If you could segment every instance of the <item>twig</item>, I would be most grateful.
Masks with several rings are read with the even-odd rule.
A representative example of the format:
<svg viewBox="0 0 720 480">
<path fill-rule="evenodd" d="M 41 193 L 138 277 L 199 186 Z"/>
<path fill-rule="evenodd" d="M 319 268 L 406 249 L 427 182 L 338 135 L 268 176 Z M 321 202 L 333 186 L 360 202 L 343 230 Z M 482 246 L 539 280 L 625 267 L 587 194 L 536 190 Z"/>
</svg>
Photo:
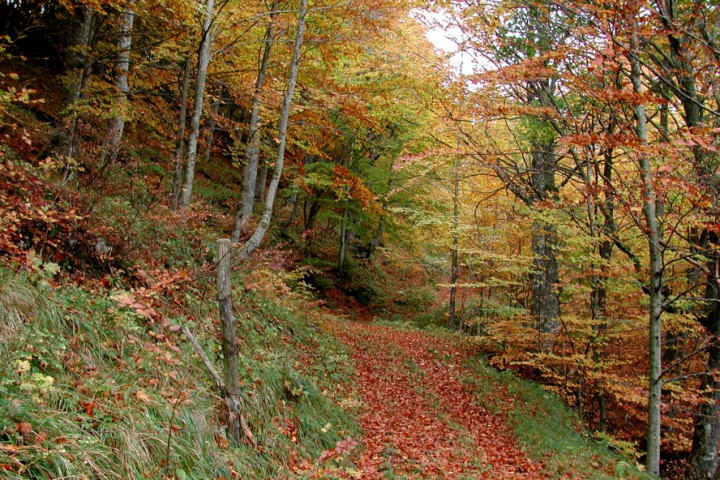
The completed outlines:
<svg viewBox="0 0 720 480">
<path fill-rule="evenodd" d="M 240 424 L 244 434 L 253 446 L 257 449 L 258 443 L 248 425 L 246 420 L 241 412 L 239 401 L 231 401 L 226 388 L 220 376 L 208 357 L 200 345 L 197 339 L 188 328 L 187 326 L 183 326 L 183 331 L 186 336 L 202 360 L 206 368 L 213 378 L 217 388 L 221 393 L 230 412 L 239 415 Z"/>
<path fill-rule="evenodd" d="M 187 326 L 183 326 L 183 331 L 186 336 L 193 346 L 196 352 L 201 358 L 206 368 L 209 372 L 215 381 L 217 387 L 224 395 L 225 391 L 225 387 L 223 383 L 221 378 L 210 361 L 208 357 L 199 343 L 197 339 L 188 328 Z"/>
</svg>

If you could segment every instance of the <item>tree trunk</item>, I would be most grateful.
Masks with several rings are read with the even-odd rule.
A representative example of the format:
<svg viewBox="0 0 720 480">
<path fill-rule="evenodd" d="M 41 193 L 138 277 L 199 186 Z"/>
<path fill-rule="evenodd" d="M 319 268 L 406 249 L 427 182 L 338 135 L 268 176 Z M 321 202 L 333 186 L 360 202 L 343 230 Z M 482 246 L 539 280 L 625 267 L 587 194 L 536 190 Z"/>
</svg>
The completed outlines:
<svg viewBox="0 0 720 480">
<path fill-rule="evenodd" d="M 262 94 L 266 81 L 266 74 L 269 63 L 271 50 L 275 40 L 275 19 L 279 1 L 275 0 L 271 6 L 270 21 L 266 31 L 264 39 L 263 52 L 253 95 L 248 132 L 243 171 L 243 179 L 240 203 L 236 212 L 232 237 L 233 242 L 237 242 L 248 224 L 253 212 L 259 161 L 260 133 L 259 125 L 260 119 L 260 109 L 262 102 Z"/>
<path fill-rule="evenodd" d="M 316 197 L 311 201 L 309 212 L 307 210 L 307 200 L 305 201 L 304 216 L 304 226 L 306 231 L 313 228 L 319 212 L 321 208 L 320 197 Z"/>
<path fill-rule="evenodd" d="M 557 331 L 559 327 L 559 317 L 560 311 L 559 300 L 555 287 L 558 281 L 558 266 L 556 257 L 557 237 L 556 227 L 544 220 L 533 221 L 532 230 L 532 237 L 533 269 L 530 276 L 532 289 L 531 306 L 531 313 L 537 330 L 548 333 Z M 532 178 L 533 188 L 539 201 L 546 201 L 556 189 L 555 180 L 556 158 L 554 148 L 554 142 L 537 142 L 533 144 L 532 158 L 533 166 Z"/>
<path fill-rule="evenodd" d="M 450 290 L 449 307 L 449 328 L 454 331 L 457 327 L 456 309 L 457 297 L 457 284 L 459 273 L 459 261 L 458 257 L 459 241 L 459 198 L 460 188 L 459 161 L 456 157 L 454 164 L 453 193 L 453 221 L 452 242 Z"/>
<path fill-rule="evenodd" d="M 134 18 L 134 12 L 132 6 L 132 2 L 129 2 L 124 11 L 120 14 L 118 46 L 119 50 L 116 69 L 117 69 L 116 87 L 118 91 L 117 101 L 115 107 L 117 111 L 114 117 L 110 120 L 108 128 L 107 143 L 103 152 L 101 164 L 103 164 L 107 161 L 112 164 L 117 156 L 123 136 L 126 116 L 126 112 L 129 89 L 128 75 L 130 63 L 130 57 L 132 42 L 132 37 Z"/>
<path fill-rule="evenodd" d="M 65 94 L 64 104 L 64 108 L 70 107 L 76 104 L 81 95 L 81 88 L 87 71 L 88 47 L 90 42 L 93 18 L 93 12 L 91 8 L 85 5 L 81 5 L 75 8 L 74 27 L 71 39 L 71 43 L 68 47 L 65 59 L 65 66 L 67 70 L 71 75 L 71 79 Z"/>
<path fill-rule="evenodd" d="M 69 116 L 69 124 L 63 129 L 59 129 L 54 133 L 50 143 L 57 146 L 60 153 L 67 158 L 74 158 L 77 154 L 77 131 L 79 116 L 78 112 L 74 111 L 81 97 L 90 68 L 90 58 L 89 51 L 94 13 L 91 8 L 85 5 L 79 5 L 75 10 L 73 31 L 65 59 L 65 66 L 69 76 L 69 82 L 63 103 L 63 112 Z"/>
<path fill-rule="evenodd" d="M 183 157 L 185 131 L 187 111 L 187 103 L 190 79 L 191 61 L 191 57 L 188 57 L 184 63 L 183 81 L 182 82 L 180 100 L 180 109 L 178 125 L 178 129 L 175 142 L 175 165 L 172 192 L 172 210 L 177 211 L 179 204 L 181 191 L 183 167 L 184 166 Z"/>
<path fill-rule="evenodd" d="M 282 226 L 283 230 L 289 228 L 295 220 L 297 213 L 299 205 L 299 194 L 295 193 L 292 197 L 290 203 L 292 206 L 292 210 L 290 214 L 287 219 L 283 222 Z"/>
<path fill-rule="evenodd" d="M 203 157 L 203 161 L 207 163 L 210 159 L 212 152 L 212 146 L 215 132 L 217 125 L 217 117 L 220 106 L 223 102 L 223 98 L 225 91 L 225 87 L 221 86 L 219 93 L 219 98 L 212 104 L 211 113 L 208 117 L 206 126 L 205 127 L 205 134 L 204 139 L 205 145 L 205 149 Z"/>
<path fill-rule="evenodd" d="M 263 165 L 260 169 L 256 177 L 255 196 L 255 200 L 260 200 L 264 199 L 268 173 L 269 170 L 267 165 Z"/>
<path fill-rule="evenodd" d="M 692 478 L 705 479 L 712 478 L 720 468 L 720 460 L 718 456 L 718 444 L 720 440 L 720 383 L 715 376 L 720 370 L 720 346 L 717 342 L 720 334 L 720 295 L 717 272 L 720 265 L 720 256 L 712 245 L 717 243 L 717 234 L 702 228 L 691 240 L 695 250 L 707 253 L 701 261 L 705 263 L 705 302 L 699 316 L 700 322 L 711 337 L 707 358 L 708 373 L 702 380 L 701 387 L 704 397 L 695 416 L 695 426 L 690 461 Z M 658 11 L 666 29 L 670 61 L 670 74 L 675 77 L 679 99 L 683 107 L 684 121 L 692 134 L 704 128 L 703 94 L 698 91 L 696 82 L 697 70 L 693 64 L 692 52 L 696 48 L 690 43 L 699 41 L 697 37 L 692 37 L 683 26 L 678 25 L 676 0 L 658 2 Z M 713 200 L 711 210 L 704 213 L 717 212 L 718 184 L 715 159 L 710 158 L 710 153 L 699 143 L 693 147 L 695 173 L 701 184 Z M 708 34 L 704 9 L 708 8 L 703 2 L 695 1 L 692 22 L 696 22 L 707 48 L 711 50 L 715 60 L 720 60 L 716 43 Z M 700 277 L 695 271 L 694 276 Z"/>
<path fill-rule="evenodd" d="M 202 37 L 198 53 L 198 64 L 196 77 L 193 110 L 190 122 L 190 133 L 188 141 L 185 169 L 185 177 L 180 200 L 180 207 L 185 208 L 189 206 L 192 197 L 198 141 L 200 132 L 200 121 L 202 116 L 205 87 L 208 67 L 210 62 L 210 47 L 212 39 L 211 29 L 214 15 L 214 0 L 206 0 L 202 32 Z"/>
<path fill-rule="evenodd" d="M 720 415 L 720 383 L 717 378 L 720 368 L 720 346 L 718 342 L 720 338 L 720 307 L 717 302 L 718 296 L 718 285 L 713 287 L 708 287 L 707 298 L 716 299 L 711 311 L 704 320 L 713 338 L 709 347 L 708 367 L 709 371 L 704 377 L 700 387 L 701 391 L 706 392 L 696 415 L 696 423 L 693 436 L 691 455 L 691 464 L 695 478 L 702 479 L 710 479 L 719 467 L 718 446 L 720 439 L 720 428 L 717 423 Z"/>
<path fill-rule="evenodd" d="M 381 217 L 377 228 L 375 234 L 369 244 L 366 258 L 371 259 L 377 249 L 377 247 L 381 245 L 384 231 L 384 225 L 383 218 Z M 383 209 L 384 212 L 384 206 Z"/>
<path fill-rule="evenodd" d="M 347 231 L 348 211 L 345 207 L 343 214 L 341 225 L 340 240 L 339 256 L 338 267 L 338 271 L 342 274 L 344 271 L 345 258 L 348 238 L 347 237 Z"/>
<path fill-rule="evenodd" d="M 613 240 L 617 230 L 614 214 L 615 206 L 615 197 L 612 177 L 613 173 L 613 149 L 609 148 L 605 151 L 602 175 L 604 187 L 604 199 L 601 208 L 604 218 L 603 224 L 600 231 L 601 238 L 598 250 L 601 261 L 600 274 L 592 277 L 591 310 L 594 325 L 594 331 L 593 360 L 596 366 L 600 364 L 604 357 L 603 347 L 606 341 L 607 323 L 607 284 L 609 272 L 609 263 L 611 259 L 614 245 Z M 607 428 L 607 398 L 603 388 L 599 381 L 595 381 L 594 389 L 598 406 L 599 416 L 598 431 L 605 432 Z M 612 126 L 608 133 L 612 133 Z"/>
<path fill-rule="evenodd" d="M 278 148 L 274 170 L 267 193 L 265 201 L 265 209 L 258 226 L 253 234 L 238 251 L 238 260 L 245 261 L 249 256 L 261 243 L 270 225 L 275 199 L 283 168 L 290 111 L 297 80 L 307 14 L 307 0 L 300 0 L 300 6 L 298 20 L 298 26 L 295 39 L 291 63 L 288 84 L 285 92 L 279 124 L 278 137 Z"/>
<path fill-rule="evenodd" d="M 645 219 L 650 260 L 649 283 L 649 371 L 648 376 L 649 386 L 646 471 L 652 475 L 660 475 L 661 424 L 662 368 L 661 316 L 662 310 L 662 257 L 660 228 L 656 213 L 656 195 L 653 182 L 653 175 L 649 159 L 644 152 L 640 152 L 639 164 L 642 180 L 643 212 Z M 634 93 L 638 95 L 642 94 L 642 72 L 639 59 L 640 47 L 639 34 L 633 32 L 628 57 L 631 64 L 631 79 Z M 636 124 L 636 134 L 643 148 L 648 142 L 647 123 L 644 105 L 638 101 L 634 108 Z"/>
</svg>

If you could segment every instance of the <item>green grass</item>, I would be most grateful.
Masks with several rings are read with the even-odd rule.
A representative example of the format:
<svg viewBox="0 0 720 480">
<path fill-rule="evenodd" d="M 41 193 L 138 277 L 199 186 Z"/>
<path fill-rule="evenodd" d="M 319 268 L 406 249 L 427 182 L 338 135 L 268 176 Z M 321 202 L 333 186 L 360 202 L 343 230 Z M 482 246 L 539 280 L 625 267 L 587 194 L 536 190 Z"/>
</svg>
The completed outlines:
<svg viewBox="0 0 720 480">
<path fill-rule="evenodd" d="M 474 374 L 468 380 L 473 386 L 483 406 L 493 413 L 505 412 L 517 439 L 534 460 L 543 462 L 547 472 L 557 479 L 569 474 L 576 478 L 595 480 L 620 478 L 635 479 L 649 479 L 653 478 L 640 470 L 634 462 L 610 451 L 608 444 L 595 441 L 580 428 L 581 422 L 575 413 L 566 406 L 558 396 L 545 390 L 538 384 L 518 378 L 510 372 L 500 372 L 478 359 L 472 359 L 468 364 Z M 497 385 L 505 386 L 515 399 L 513 407 L 506 411 L 506 397 L 497 395 Z"/>
<path fill-rule="evenodd" d="M 248 422 L 262 447 L 261 451 L 249 445 L 232 446 L 223 441 L 221 402 L 204 367 L 184 338 L 117 304 L 108 291 L 94 291 L 72 286 L 53 288 L 47 281 L 53 269 L 35 274 L 16 273 L 0 267 L 0 445 L 0 479 L 91 478 L 125 479 L 164 478 L 190 479 L 233 478 L 232 470 L 247 479 L 292 476 L 289 466 L 294 456 L 310 463 L 341 439 L 357 436 L 358 422 L 334 401 L 333 379 L 347 379 L 353 373 L 343 349 L 308 321 L 269 300 L 250 294 L 241 299 L 246 316 L 238 315 L 238 335 L 241 339 L 240 368 L 241 386 Z M 191 327 L 219 369 L 213 294 L 204 299 L 191 290 L 187 296 L 198 319 Z M 311 357 L 299 358 L 302 344 L 313 346 Z M 287 424 L 295 427 L 295 439 L 279 431 Z"/>
</svg>

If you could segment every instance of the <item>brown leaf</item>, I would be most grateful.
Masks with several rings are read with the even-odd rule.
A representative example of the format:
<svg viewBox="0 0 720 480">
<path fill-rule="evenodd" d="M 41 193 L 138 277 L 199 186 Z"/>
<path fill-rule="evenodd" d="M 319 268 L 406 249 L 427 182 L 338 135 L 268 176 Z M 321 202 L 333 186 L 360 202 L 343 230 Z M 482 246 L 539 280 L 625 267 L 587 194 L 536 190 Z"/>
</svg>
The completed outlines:
<svg viewBox="0 0 720 480">
<path fill-rule="evenodd" d="M 152 402 L 151 398 L 147 393 L 140 389 L 140 390 L 137 391 L 135 395 L 138 400 L 142 402 L 147 404 Z"/>
</svg>

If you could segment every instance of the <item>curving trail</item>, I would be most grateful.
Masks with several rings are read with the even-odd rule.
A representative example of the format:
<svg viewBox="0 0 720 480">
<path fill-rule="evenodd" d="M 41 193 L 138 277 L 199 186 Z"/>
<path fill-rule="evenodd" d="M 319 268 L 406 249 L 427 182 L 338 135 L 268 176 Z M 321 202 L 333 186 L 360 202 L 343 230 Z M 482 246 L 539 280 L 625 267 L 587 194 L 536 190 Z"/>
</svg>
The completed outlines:
<svg viewBox="0 0 720 480">
<path fill-rule="evenodd" d="M 326 327 L 350 348 L 357 374 L 356 387 L 365 404 L 365 410 L 361 417 L 364 449 L 359 467 L 365 479 L 397 478 L 412 479 L 442 478 L 447 479 L 534 479 L 549 478 L 542 472 L 542 465 L 534 462 L 519 449 L 502 417 L 488 412 L 474 402 L 474 396 L 464 387 L 462 379 L 463 364 L 468 353 L 453 342 L 423 332 L 402 330 L 363 322 L 336 322 Z M 508 395 L 499 390 L 497 394 Z"/>
</svg>

